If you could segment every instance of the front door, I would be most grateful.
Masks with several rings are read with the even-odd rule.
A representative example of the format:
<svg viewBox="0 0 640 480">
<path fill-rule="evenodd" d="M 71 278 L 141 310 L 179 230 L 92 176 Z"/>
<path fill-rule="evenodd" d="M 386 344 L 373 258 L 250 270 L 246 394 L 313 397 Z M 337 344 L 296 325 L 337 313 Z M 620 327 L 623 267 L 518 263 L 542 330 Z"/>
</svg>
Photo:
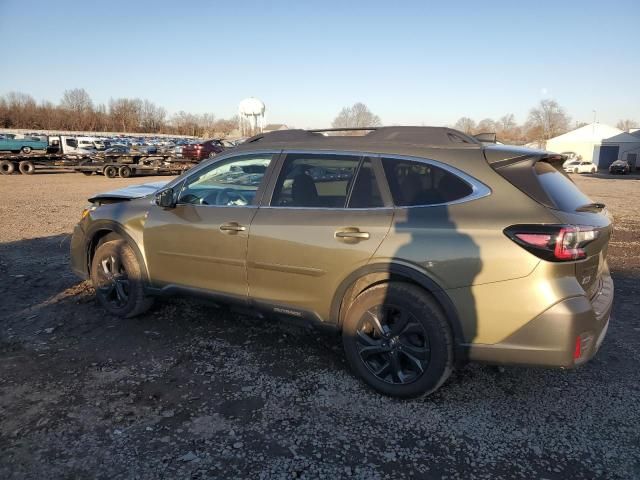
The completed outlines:
<svg viewBox="0 0 640 480">
<path fill-rule="evenodd" d="M 262 202 L 267 204 L 258 210 L 251 226 L 248 256 L 248 276 L 251 298 L 256 301 L 269 304 L 276 311 L 299 316 L 314 312 L 326 321 L 329 317 L 331 299 L 338 286 L 349 274 L 367 263 L 389 230 L 393 212 L 389 202 L 383 200 L 378 176 L 373 171 L 382 171 L 373 165 L 374 160 L 356 155 L 338 155 L 326 153 L 288 153 L 278 176 L 272 183 L 272 197 Z"/>
<path fill-rule="evenodd" d="M 188 177 L 179 189 L 176 207 L 167 209 L 157 206 L 150 209 L 144 232 L 144 244 L 151 283 L 158 286 L 173 285 L 221 293 L 232 297 L 247 298 L 246 252 L 249 229 L 263 190 L 263 181 L 275 155 L 271 153 L 237 155 L 218 161 Z"/>
</svg>

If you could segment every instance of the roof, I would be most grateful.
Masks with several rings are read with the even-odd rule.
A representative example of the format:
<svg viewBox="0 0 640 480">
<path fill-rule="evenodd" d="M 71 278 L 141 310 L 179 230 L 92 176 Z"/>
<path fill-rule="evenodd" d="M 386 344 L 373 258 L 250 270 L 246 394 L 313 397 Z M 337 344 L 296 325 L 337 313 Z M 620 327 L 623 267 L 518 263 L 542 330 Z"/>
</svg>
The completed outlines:
<svg viewBox="0 0 640 480">
<path fill-rule="evenodd" d="M 609 138 L 603 139 L 601 143 L 613 143 L 617 144 L 622 143 L 640 143 L 640 136 L 636 136 L 627 132 L 623 132 L 619 134 Z"/>
<path fill-rule="evenodd" d="M 351 129 L 301 130 L 302 129 L 281 130 L 257 135 L 247 140 L 243 145 L 257 147 L 285 144 L 289 147 L 296 146 L 312 147 L 326 149 L 332 148 L 339 149 L 367 150 L 375 145 L 393 145 L 447 148 L 481 148 L 483 144 L 476 139 L 454 129 L 443 127 L 421 127 L 405 126 L 403 127 L 386 127 Z M 334 133 L 352 131 L 354 130 L 369 131 L 366 135 L 334 135 Z"/>
<path fill-rule="evenodd" d="M 562 142 L 574 142 L 595 143 L 599 143 L 604 140 L 618 135 L 625 132 L 617 128 L 605 124 L 597 123 L 592 123 L 553 138 L 549 139 L 547 143 Z"/>
<path fill-rule="evenodd" d="M 267 131 L 283 130 L 288 129 L 288 126 L 285 124 L 269 124 L 264 127 L 264 131 L 269 132 Z"/>
</svg>

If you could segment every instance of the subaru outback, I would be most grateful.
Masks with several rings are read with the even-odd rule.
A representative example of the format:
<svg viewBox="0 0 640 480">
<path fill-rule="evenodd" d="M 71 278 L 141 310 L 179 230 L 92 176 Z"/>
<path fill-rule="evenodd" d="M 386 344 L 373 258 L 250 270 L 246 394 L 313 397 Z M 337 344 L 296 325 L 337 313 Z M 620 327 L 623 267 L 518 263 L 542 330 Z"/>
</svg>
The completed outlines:
<svg viewBox="0 0 640 480">
<path fill-rule="evenodd" d="M 490 144 L 452 129 L 433 127 L 380 127 L 358 137 L 323 131 L 288 130 L 257 135 L 240 146 L 202 163 L 166 184 L 132 187 L 92 197 L 72 237 L 71 254 L 73 271 L 93 282 L 99 303 L 112 314 L 130 318 L 147 311 L 155 297 L 173 294 L 200 294 L 267 314 L 331 327 L 341 332 L 346 358 L 352 370 L 377 392 L 399 397 L 427 395 L 441 386 L 455 367 L 468 362 L 574 368 L 596 355 L 607 330 L 613 298 L 613 285 L 605 259 L 613 224 L 605 206 L 588 199 L 562 171 L 563 156 L 544 151 Z"/>
</svg>

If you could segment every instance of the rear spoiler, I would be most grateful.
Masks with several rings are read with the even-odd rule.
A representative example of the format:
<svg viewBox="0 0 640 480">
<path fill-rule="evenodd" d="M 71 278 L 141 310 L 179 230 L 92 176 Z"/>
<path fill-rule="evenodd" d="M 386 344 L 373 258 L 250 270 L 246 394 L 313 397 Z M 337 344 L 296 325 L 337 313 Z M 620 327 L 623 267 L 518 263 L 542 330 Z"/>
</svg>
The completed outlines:
<svg viewBox="0 0 640 480">
<path fill-rule="evenodd" d="M 497 142 L 497 137 L 496 133 L 479 133 L 472 136 L 481 143 L 487 143 L 496 144 Z"/>
<path fill-rule="evenodd" d="M 495 172 L 539 202 L 551 208 L 555 208 L 555 204 L 541 185 L 534 170 L 535 163 L 544 162 L 548 163 L 561 173 L 566 176 L 562 166 L 566 156 L 546 151 L 514 147 L 489 146 L 484 149 L 484 157 Z"/>
</svg>

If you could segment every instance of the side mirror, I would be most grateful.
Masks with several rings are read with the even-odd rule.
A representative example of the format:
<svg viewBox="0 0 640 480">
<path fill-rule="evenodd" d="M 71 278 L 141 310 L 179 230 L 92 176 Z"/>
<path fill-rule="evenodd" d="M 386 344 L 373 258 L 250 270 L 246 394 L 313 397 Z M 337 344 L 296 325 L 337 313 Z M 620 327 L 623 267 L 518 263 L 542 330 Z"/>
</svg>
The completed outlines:
<svg viewBox="0 0 640 480">
<path fill-rule="evenodd" d="M 166 208 L 174 208 L 176 204 L 174 197 L 174 191 L 172 188 L 168 188 L 162 190 L 155 195 L 155 203 L 159 206 Z"/>
</svg>

